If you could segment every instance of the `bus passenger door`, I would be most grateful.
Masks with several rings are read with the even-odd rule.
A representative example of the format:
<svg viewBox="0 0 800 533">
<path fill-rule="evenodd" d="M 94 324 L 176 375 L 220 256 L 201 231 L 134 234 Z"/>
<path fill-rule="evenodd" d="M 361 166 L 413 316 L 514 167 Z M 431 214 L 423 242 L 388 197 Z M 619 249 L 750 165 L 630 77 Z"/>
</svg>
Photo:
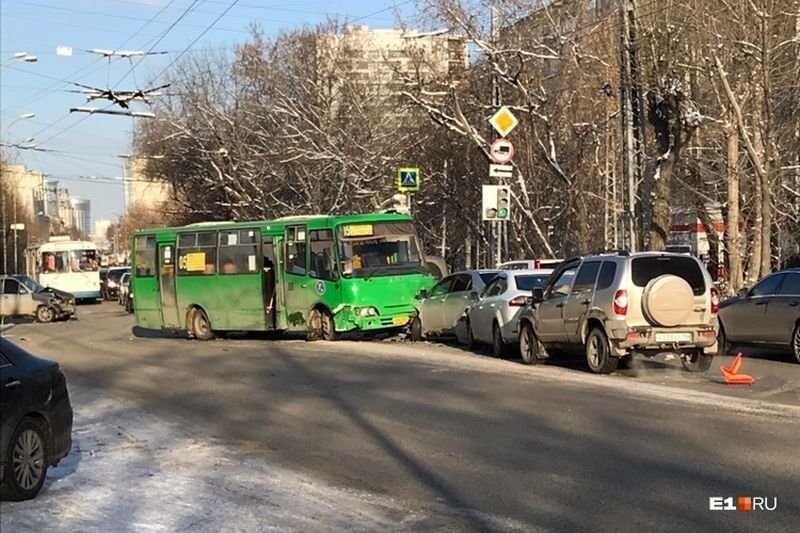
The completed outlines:
<svg viewBox="0 0 800 533">
<path fill-rule="evenodd" d="M 278 304 L 279 302 L 278 294 L 276 265 L 278 264 L 278 259 L 276 255 L 275 240 L 272 236 L 264 236 L 262 239 L 262 264 L 263 292 L 265 315 L 267 329 L 277 329 Z"/>
<path fill-rule="evenodd" d="M 169 328 L 180 328 L 181 326 L 177 305 L 175 282 L 175 249 L 173 244 L 159 244 L 158 249 L 158 270 L 159 288 L 161 308 L 163 326 Z"/>
<path fill-rule="evenodd" d="M 291 226 L 286 228 L 283 247 L 282 268 L 286 315 L 288 330 L 307 330 L 307 315 L 313 299 L 314 289 L 308 277 L 308 258 L 307 231 L 305 226 Z"/>
</svg>

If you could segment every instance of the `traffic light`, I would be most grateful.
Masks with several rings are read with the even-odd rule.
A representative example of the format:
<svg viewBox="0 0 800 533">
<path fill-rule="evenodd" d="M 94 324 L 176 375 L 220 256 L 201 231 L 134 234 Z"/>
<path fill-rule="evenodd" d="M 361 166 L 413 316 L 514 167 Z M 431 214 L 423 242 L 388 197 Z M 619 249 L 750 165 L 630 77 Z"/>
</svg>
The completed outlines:
<svg viewBox="0 0 800 533">
<path fill-rule="evenodd" d="M 503 220 L 508 219 L 510 212 L 510 187 L 506 186 L 499 186 L 497 189 L 497 197 L 496 204 L 497 208 L 496 215 L 497 219 Z"/>
<path fill-rule="evenodd" d="M 510 219 L 511 195 L 511 187 L 506 185 L 484 185 L 482 197 L 482 220 L 487 221 L 501 221 Z"/>
</svg>

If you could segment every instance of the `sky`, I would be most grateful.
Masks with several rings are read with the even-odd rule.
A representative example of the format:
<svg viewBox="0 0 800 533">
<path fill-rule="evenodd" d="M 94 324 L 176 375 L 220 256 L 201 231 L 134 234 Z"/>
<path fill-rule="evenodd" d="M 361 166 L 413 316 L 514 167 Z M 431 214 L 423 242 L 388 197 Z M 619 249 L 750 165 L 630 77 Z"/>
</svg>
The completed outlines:
<svg viewBox="0 0 800 533">
<path fill-rule="evenodd" d="M 69 82 L 104 88 L 142 89 L 181 53 L 199 53 L 210 47 L 230 47 L 247 39 L 249 26 L 256 21 L 269 37 L 283 30 L 324 21 L 330 16 L 375 28 L 388 28 L 397 25 L 398 16 L 406 20 L 414 14 L 414 0 L 306 0 L 302 2 L 265 0 L 1 0 L 0 9 L 0 137 L 4 143 L 23 143 L 32 136 L 34 146 L 58 152 L 15 150 L 10 154 L 12 159 L 59 181 L 70 190 L 71 195 L 91 199 L 93 220 L 118 218 L 124 211 L 121 179 L 125 160 L 118 156 L 130 154 L 133 126 L 134 118 L 69 112 L 70 107 L 89 106 L 104 108 L 109 102 L 103 101 L 87 104 L 83 95 L 68 91 L 81 89 Z M 165 51 L 169 53 L 130 60 L 123 58 L 109 60 L 86 51 L 96 48 Z M 10 59 L 18 51 L 38 56 L 38 62 L 26 63 Z M 62 56 L 55 53 L 58 46 L 72 47 L 72 56 Z M 28 113 L 36 113 L 34 118 L 18 119 Z M 146 111 L 146 105 L 137 104 L 137 110 Z"/>
</svg>

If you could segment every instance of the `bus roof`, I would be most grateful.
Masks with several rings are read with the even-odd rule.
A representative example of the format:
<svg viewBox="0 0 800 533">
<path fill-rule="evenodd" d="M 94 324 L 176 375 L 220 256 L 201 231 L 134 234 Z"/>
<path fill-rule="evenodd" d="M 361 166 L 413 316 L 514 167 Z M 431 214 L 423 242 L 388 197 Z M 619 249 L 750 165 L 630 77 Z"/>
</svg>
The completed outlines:
<svg viewBox="0 0 800 533">
<path fill-rule="evenodd" d="M 176 232 L 187 229 L 204 227 L 224 229 L 255 225 L 269 227 L 273 225 L 283 226 L 315 220 L 330 219 L 333 224 L 366 222 L 371 221 L 379 222 L 386 221 L 411 221 L 412 217 L 408 214 L 390 213 L 382 213 L 351 214 L 345 215 L 325 215 L 321 214 L 309 215 L 297 215 L 282 217 L 271 220 L 258 220 L 234 222 L 205 222 L 195 223 L 183 226 L 142 229 L 135 231 L 133 235 L 152 234 L 163 232 Z"/>
<path fill-rule="evenodd" d="M 56 240 L 29 246 L 28 250 L 37 250 L 41 252 L 72 250 L 96 250 L 97 248 L 93 242 L 76 240 Z"/>
</svg>

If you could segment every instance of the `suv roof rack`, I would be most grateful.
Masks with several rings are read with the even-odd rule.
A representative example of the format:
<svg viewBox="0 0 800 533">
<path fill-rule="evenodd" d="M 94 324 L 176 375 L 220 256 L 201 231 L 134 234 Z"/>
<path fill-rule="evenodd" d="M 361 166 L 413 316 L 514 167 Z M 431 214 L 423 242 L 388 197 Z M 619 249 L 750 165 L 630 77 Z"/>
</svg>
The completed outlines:
<svg viewBox="0 0 800 533">
<path fill-rule="evenodd" d="M 591 252 L 589 255 L 613 255 L 626 256 L 630 256 L 630 251 L 621 249 L 619 250 L 599 250 Z"/>
</svg>

